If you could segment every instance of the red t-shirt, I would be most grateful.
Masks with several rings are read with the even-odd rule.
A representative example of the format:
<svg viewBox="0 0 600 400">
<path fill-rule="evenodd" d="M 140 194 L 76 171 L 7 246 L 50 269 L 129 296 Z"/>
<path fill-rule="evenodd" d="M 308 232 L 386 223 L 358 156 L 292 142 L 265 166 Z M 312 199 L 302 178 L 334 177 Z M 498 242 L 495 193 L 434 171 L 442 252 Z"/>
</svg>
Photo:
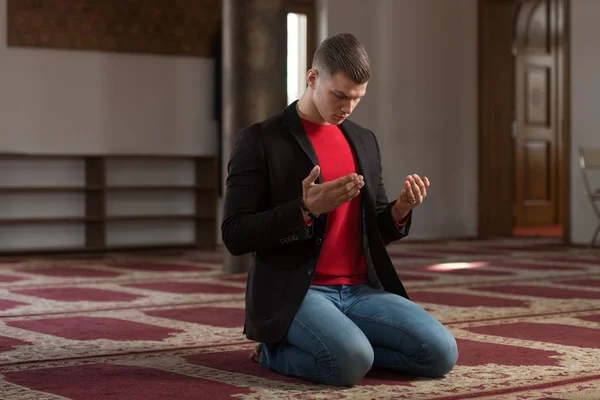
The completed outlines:
<svg viewBox="0 0 600 400">
<path fill-rule="evenodd" d="M 312 282 L 316 285 L 353 285 L 367 283 L 367 267 L 362 245 L 361 230 L 361 194 L 328 213 L 328 223 L 315 275 Z M 302 120 L 304 126 L 318 157 L 323 182 L 331 181 L 352 173 L 358 173 L 358 167 L 352 150 L 341 129 L 335 125 L 321 125 L 306 120 Z"/>
</svg>

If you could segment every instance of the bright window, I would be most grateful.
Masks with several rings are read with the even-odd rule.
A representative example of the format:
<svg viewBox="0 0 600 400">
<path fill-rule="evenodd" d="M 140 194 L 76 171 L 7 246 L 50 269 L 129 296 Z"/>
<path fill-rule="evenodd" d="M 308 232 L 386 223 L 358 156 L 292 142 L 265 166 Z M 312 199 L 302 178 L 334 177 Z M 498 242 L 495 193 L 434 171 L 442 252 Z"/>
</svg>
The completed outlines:
<svg viewBox="0 0 600 400">
<path fill-rule="evenodd" d="M 304 92 L 306 85 L 307 59 L 307 18 L 305 14 L 288 13 L 287 19 L 287 94 L 288 104 L 298 99 Z"/>
</svg>

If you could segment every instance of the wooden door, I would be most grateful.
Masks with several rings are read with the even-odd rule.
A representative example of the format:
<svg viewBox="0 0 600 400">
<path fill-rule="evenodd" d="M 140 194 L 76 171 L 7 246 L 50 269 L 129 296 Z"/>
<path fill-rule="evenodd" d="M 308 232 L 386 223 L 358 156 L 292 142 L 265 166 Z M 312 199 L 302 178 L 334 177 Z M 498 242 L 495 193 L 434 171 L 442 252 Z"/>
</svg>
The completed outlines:
<svg viewBox="0 0 600 400">
<path fill-rule="evenodd" d="M 515 222 L 517 226 L 530 226 L 553 225 L 559 223 L 559 149 L 561 94 L 559 90 L 559 58 L 562 53 L 559 48 L 562 42 L 559 34 L 559 0 L 528 0 L 522 2 L 517 15 L 515 29 L 515 45 L 513 51 L 515 58 L 515 120 L 513 128 L 515 147 Z"/>
<path fill-rule="evenodd" d="M 479 122 L 478 149 L 478 232 L 480 237 L 508 237 L 512 235 L 513 229 L 515 189 L 514 156 L 514 141 L 511 135 L 511 128 L 514 117 L 515 99 L 514 58 L 512 52 L 515 36 L 515 20 L 518 8 L 518 1 L 478 0 L 478 31 L 479 83 L 478 104 Z"/>
</svg>

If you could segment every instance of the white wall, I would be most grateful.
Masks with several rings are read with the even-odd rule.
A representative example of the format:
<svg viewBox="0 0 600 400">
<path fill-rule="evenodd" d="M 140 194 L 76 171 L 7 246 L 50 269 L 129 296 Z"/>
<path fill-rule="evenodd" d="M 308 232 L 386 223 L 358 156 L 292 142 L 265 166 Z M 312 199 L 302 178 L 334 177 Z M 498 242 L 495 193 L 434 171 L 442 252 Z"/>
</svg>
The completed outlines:
<svg viewBox="0 0 600 400">
<path fill-rule="evenodd" d="M 327 10 L 325 24 L 328 34 L 345 31 L 354 33 L 363 41 L 373 61 L 374 75 L 365 99 L 356 110 L 353 120 L 374 130 L 381 143 L 384 161 L 384 178 L 390 198 L 396 197 L 405 175 L 413 172 L 429 176 L 433 184 L 427 202 L 421 207 L 415 219 L 412 238 L 427 238 L 473 236 L 477 234 L 477 9 L 475 0 L 376 0 L 320 0 L 320 8 Z M 215 154 L 217 147 L 215 128 L 212 118 L 212 61 L 203 59 L 70 51 L 6 48 L 6 0 L 0 1 L 0 150 L 55 152 L 162 152 Z M 595 227 L 595 218 L 585 196 L 577 164 L 578 147 L 584 145 L 600 146 L 600 115 L 597 111 L 597 99 L 600 92 L 600 51 L 595 44 L 600 34 L 600 0 L 571 0 L 572 166 L 572 241 L 587 244 Z"/>
<path fill-rule="evenodd" d="M 588 244 L 598 223 L 597 219 L 586 196 L 578 164 L 578 154 L 580 146 L 587 146 L 600 147 L 600 115 L 599 111 L 600 79 L 598 75 L 600 68 L 600 49 L 597 42 L 600 37 L 600 0 L 571 0 L 571 112 L 571 206 L 572 242 L 580 244 Z M 600 179 L 594 181 L 600 185 Z"/>
<path fill-rule="evenodd" d="M 105 52 L 10 48 L 6 44 L 6 0 L 0 0 L 0 153 L 9 151 L 64 154 L 85 153 L 217 154 L 216 124 L 213 120 L 213 60 L 187 57 L 118 54 Z M 84 212 L 83 197 L 77 194 L 42 195 L 0 195 L 0 218 L 82 216 Z M 80 245 L 82 240 L 82 225 L 0 225 L 0 250 L 9 248 L 66 247 Z M 81 166 L 70 162 L 42 162 L 34 164 L 0 162 L 0 185 L 9 186 L 37 183 L 43 185 L 77 185 L 82 183 Z M 111 224 L 108 243 L 123 244 L 139 241 L 159 242 L 170 241 L 189 241 L 193 235 L 193 226 L 187 222 L 153 223 L 131 223 Z M 109 213 L 128 212 L 174 214 L 187 212 L 195 204 L 191 196 L 175 194 L 141 199 L 128 194 L 109 197 Z M 153 184 L 178 184 L 180 174 L 190 170 L 178 165 L 162 165 L 161 181 Z M 109 174 L 110 179 L 119 181 L 125 178 L 131 183 L 140 182 L 143 172 L 137 164 L 128 170 Z"/>
<path fill-rule="evenodd" d="M 0 116 L 0 151 L 7 151 L 112 153 L 118 152 L 181 153 L 215 154 L 217 147 L 216 129 L 212 120 L 213 88 L 213 62 L 209 59 L 118 54 L 97 52 L 8 48 L 6 44 L 6 0 L 0 0 Z"/>
<path fill-rule="evenodd" d="M 345 31 L 356 34 L 366 47 L 372 59 L 374 75 L 368 89 L 368 94 L 352 116 L 355 121 L 373 129 L 381 142 L 384 161 L 384 178 L 390 197 L 396 196 L 405 175 L 412 172 L 429 175 L 433 185 L 428 198 L 415 219 L 412 237 L 425 238 L 472 236 L 477 234 L 477 7 L 476 0 L 381 0 L 373 1 L 351 0 L 321 0 L 328 8 L 326 19 L 327 35 Z M 571 211 L 572 241 L 577 244 L 588 244 L 597 225 L 597 221 L 584 191 L 577 159 L 580 146 L 600 146 L 600 114 L 597 107 L 600 94 L 600 50 L 596 43 L 600 35 L 600 0 L 571 0 L 571 113 Z"/>
<path fill-rule="evenodd" d="M 375 1 L 353 0 L 327 0 L 328 11 L 327 15 L 328 35 L 346 31 L 355 34 L 366 47 L 372 61 L 374 75 L 367 89 L 367 95 L 358 107 L 351 119 L 373 130 L 380 142 L 383 157 L 384 179 L 390 199 L 397 197 L 406 175 L 412 173 L 428 176 L 432 183 L 426 203 L 418 208 L 411 234 L 411 238 L 431 238 L 476 236 L 477 229 L 477 5 L 475 0 L 379 0 Z"/>
</svg>

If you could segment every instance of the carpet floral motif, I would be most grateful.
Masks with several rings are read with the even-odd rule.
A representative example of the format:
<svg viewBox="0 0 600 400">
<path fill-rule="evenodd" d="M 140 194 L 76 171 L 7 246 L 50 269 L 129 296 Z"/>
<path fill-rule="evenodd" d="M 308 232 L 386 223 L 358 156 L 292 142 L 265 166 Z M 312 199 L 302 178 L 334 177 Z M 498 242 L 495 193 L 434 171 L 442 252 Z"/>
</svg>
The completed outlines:
<svg viewBox="0 0 600 400">
<path fill-rule="evenodd" d="M 249 352 L 255 345 L 243 337 L 245 275 L 225 275 L 220 268 L 222 252 L 188 251 L 164 254 L 112 254 L 101 257 L 24 258 L 3 261 L 0 265 L 0 398 L 8 400 L 105 399 L 394 399 L 600 399 L 600 251 L 583 247 L 568 247 L 540 239 L 506 239 L 479 241 L 416 242 L 406 241 L 388 246 L 392 259 L 413 300 L 439 318 L 456 336 L 460 355 L 456 369 L 440 380 L 397 375 L 384 371 L 372 371 L 354 388 L 334 388 L 272 373 L 249 360 Z"/>
</svg>

